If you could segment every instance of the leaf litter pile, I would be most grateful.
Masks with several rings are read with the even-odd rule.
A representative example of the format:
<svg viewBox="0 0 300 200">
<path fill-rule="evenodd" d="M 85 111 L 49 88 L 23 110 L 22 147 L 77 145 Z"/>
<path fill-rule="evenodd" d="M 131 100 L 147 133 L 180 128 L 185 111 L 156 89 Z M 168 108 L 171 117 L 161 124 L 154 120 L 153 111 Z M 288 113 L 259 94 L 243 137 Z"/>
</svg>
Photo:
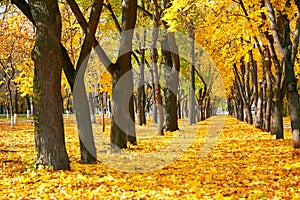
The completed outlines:
<svg viewBox="0 0 300 200">
<path fill-rule="evenodd" d="M 292 148 L 291 131 L 286 129 L 286 139 L 276 141 L 274 137 L 232 117 L 223 117 L 217 116 L 192 126 L 187 125 L 187 121 L 180 121 L 180 131 L 173 133 L 166 132 L 166 136 L 155 136 L 155 124 L 137 128 L 138 144 L 116 155 L 111 154 L 105 147 L 108 140 L 109 128 L 104 133 L 100 132 L 95 136 L 99 163 L 91 165 L 84 165 L 79 163 L 79 145 L 75 123 L 70 118 L 65 121 L 67 148 L 71 163 L 71 171 L 53 171 L 51 166 L 35 168 L 34 161 L 35 156 L 33 127 L 31 122 L 19 122 L 13 130 L 5 123 L 0 123 L 0 198 L 5 199 L 144 199 L 283 199 L 300 199 L 300 151 Z M 100 140 L 98 135 L 102 134 Z"/>
</svg>

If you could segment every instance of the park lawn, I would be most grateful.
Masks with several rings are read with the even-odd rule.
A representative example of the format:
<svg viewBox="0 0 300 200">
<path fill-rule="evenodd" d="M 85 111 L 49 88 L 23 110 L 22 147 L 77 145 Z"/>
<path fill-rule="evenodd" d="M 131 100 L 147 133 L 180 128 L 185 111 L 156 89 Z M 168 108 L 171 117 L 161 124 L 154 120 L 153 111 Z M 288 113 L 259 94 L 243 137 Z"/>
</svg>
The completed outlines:
<svg viewBox="0 0 300 200">
<path fill-rule="evenodd" d="M 277 199 L 285 198 L 290 199 L 300 199 L 300 151 L 292 148 L 291 132 L 287 130 L 285 140 L 276 140 L 269 133 L 265 133 L 231 117 L 223 117 L 217 116 L 189 127 L 185 120 L 180 121 L 180 131 L 173 133 L 166 133 L 166 136 L 155 136 L 155 125 L 137 127 L 138 143 L 136 147 L 132 146 L 121 154 L 128 157 L 136 156 L 136 160 L 129 163 L 119 160 L 118 155 L 111 154 L 100 145 L 107 145 L 109 132 L 109 126 L 106 127 L 105 133 L 97 132 L 95 137 L 98 151 L 98 158 L 101 162 L 91 165 L 84 165 L 79 163 L 79 146 L 74 119 L 65 119 L 65 127 L 67 148 L 71 164 L 71 171 L 53 171 L 50 166 L 35 168 L 34 161 L 35 153 L 34 146 L 33 127 L 32 123 L 27 121 L 19 122 L 12 131 L 8 123 L 0 123 L 0 198 L 5 199 L 139 199 Z M 152 153 L 158 157 L 149 157 L 149 164 L 138 159 Z M 101 133 L 107 140 L 99 139 Z M 174 155 L 179 157 L 174 159 Z"/>
</svg>

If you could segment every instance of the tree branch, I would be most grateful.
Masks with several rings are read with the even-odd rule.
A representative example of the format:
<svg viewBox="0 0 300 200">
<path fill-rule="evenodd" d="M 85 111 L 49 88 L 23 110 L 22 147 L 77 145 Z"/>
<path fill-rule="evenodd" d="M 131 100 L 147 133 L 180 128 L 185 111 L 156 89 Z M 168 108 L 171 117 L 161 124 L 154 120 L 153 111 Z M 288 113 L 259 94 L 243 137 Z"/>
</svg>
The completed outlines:
<svg viewBox="0 0 300 200">
<path fill-rule="evenodd" d="M 97 55 L 105 67 L 106 67 L 110 74 L 112 74 L 114 65 L 109 58 L 103 49 L 99 44 L 95 37 L 94 36 L 92 43 L 93 41 L 92 45 Z M 88 24 L 81 11 L 80 10 L 78 5 L 75 0 L 66 0 L 79 23 L 83 31 L 86 33 L 88 29 Z"/>
<path fill-rule="evenodd" d="M 11 0 L 11 3 L 17 6 L 28 19 L 35 25 L 35 22 L 32 15 L 29 4 L 24 0 Z"/>
<path fill-rule="evenodd" d="M 298 14 L 296 22 L 296 26 L 294 32 L 294 39 L 292 47 L 292 51 L 291 60 L 292 65 L 294 65 L 297 53 L 298 53 L 299 40 L 300 32 L 300 9 L 297 4 L 298 10 Z M 296 1 L 298 0 L 294 0 Z"/>
<path fill-rule="evenodd" d="M 60 46 L 63 59 L 62 60 L 63 69 L 66 75 L 66 77 L 71 88 L 72 89 L 75 79 L 74 73 L 75 75 L 75 70 L 74 66 L 71 61 L 67 51 L 63 45 L 61 44 Z M 35 25 L 35 22 L 33 18 L 29 4 L 24 0 L 11 0 L 11 3 L 17 6 L 28 19 Z"/>
<path fill-rule="evenodd" d="M 147 16 L 151 18 L 153 18 L 153 15 L 148 11 L 142 7 L 138 5 L 137 8 L 137 9 L 141 11 Z"/>
<path fill-rule="evenodd" d="M 286 53 L 280 41 L 278 26 L 276 21 L 275 14 L 272 4 L 271 5 L 270 0 L 265 0 L 265 4 L 268 12 L 268 14 L 270 21 L 271 28 L 273 37 L 277 47 L 279 53 L 282 59 L 283 58 L 286 56 Z"/>
<path fill-rule="evenodd" d="M 93 40 L 94 38 L 95 40 L 95 35 L 99 21 L 103 6 L 103 0 L 95 0 L 93 5 L 92 8 L 88 25 L 87 26 L 87 30 L 90 30 L 86 32 L 83 44 L 81 50 L 79 58 L 77 63 L 76 72 L 78 72 L 82 64 L 87 57 L 90 53 L 92 48 Z"/>
<path fill-rule="evenodd" d="M 108 2 L 109 3 L 103 5 L 108 9 L 108 10 L 110 13 L 111 17 L 112 17 L 117 29 L 118 29 L 119 34 L 122 30 L 120 23 L 119 23 L 117 18 L 112 8 L 110 3 Z"/>
</svg>

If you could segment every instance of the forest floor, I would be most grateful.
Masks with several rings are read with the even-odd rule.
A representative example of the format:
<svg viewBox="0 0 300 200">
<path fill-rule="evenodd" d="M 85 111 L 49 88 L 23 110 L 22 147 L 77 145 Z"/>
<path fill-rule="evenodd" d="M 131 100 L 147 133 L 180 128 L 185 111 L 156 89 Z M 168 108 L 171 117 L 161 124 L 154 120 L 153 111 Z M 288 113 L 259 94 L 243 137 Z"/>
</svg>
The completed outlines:
<svg viewBox="0 0 300 200">
<path fill-rule="evenodd" d="M 21 120 L 12 131 L 8 123 L 0 122 L 0 198 L 5 199 L 284 199 L 300 199 L 300 150 L 293 150 L 291 133 L 287 126 L 285 133 L 286 139 L 276 141 L 274 136 L 256 129 L 252 126 L 228 116 L 216 116 L 192 126 L 187 125 L 185 120 L 180 121 L 180 130 L 173 133 L 166 132 L 166 136 L 156 136 L 155 125 L 149 125 L 137 128 L 138 145 L 118 153 L 110 153 L 109 148 L 109 127 L 107 126 L 104 133 L 101 132 L 101 125 L 94 126 L 98 158 L 98 164 L 84 165 L 79 163 L 79 145 L 75 122 L 71 119 L 65 119 L 66 144 L 71 164 L 71 171 L 53 171 L 51 167 L 43 167 L 35 168 L 34 160 L 35 156 L 33 126 L 31 122 Z M 286 119 L 284 124 L 289 124 Z"/>
</svg>

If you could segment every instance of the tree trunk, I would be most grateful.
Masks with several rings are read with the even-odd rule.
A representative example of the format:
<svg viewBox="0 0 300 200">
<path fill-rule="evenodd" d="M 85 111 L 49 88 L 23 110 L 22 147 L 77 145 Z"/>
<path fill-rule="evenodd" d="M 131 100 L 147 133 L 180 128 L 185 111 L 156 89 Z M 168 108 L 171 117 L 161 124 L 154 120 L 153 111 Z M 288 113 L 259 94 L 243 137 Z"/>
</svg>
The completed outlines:
<svg viewBox="0 0 300 200">
<path fill-rule="evenodd" d="M 86 90 L 84 82 L 84 77 L 87 66 L 92 48 L 92 45 L 99 20 L 102 9 L 103 4 L 103 0 L 95 0 L 93 6 L 88 25 L 87 24 L 89 30 L 85 36 L 77 64 L 75 74 L 76 80 L 74 83 L 73 87 L 74 107 L 76 116 L 80 145 L 81 158 L 80 162 L 86 164 L 95 163 L 97 159 L 96 150 L 93 133 L 91 118 L 90 108 Z M 77 5 L 76 2 L 72 2 L 73 4 L 70 3 L 70 7 L 71 7 L 74 13 L 77 13 L 75 9 Z M 75 14 L 77 18 L 78 14 Z"/>
<path fill-rule="evenodd" d="M 300 30 L 300 18 L 299 14 L 300 8 L 300 1 L 294 1 L 298 9 L 298 15 L 296 19 L 296 24 L 295 29 L 293 34 L 294 38 L 293 43 L 290 37 L 291 33 L 290 26 L 290 21 L 287 14 L 283 11 L 277 11 L 276 15 L 273 7 L 269 0 L 265 0 L 265 3 L 270 21 L 271 31 L 272 29 L 272 35 L 276 44 L 277 50 L 281 58 L 283 64 L 284 74 L 284 78 L 286 89 L 290 115 L 291 125 L 293 135 L 294 145 L 295 148 L 300 148 L 300 119 L 299 121 L 300 114 L 299 101 L 299 97 L 297 89 L 297 82 L 295 77 L 294 66 L 295 61 L 298 50 Z M 275 54 L 275 50 L 269 48 L 272 56 Z M 287 8 L 292 6 L 286 2 L 285 7 Z M 278 92 L 279 91 L 275 92 L 275 97 Z M 279 65 L 278 63 L 274 63 L 276 68 L 276 64 Z"/>
<path fill-rule="evenodd" d="M 133 30 L 135 26 L 136 22 L 137 10 L 137 0 L 123 0 L 122 5 L 122 29 L 119 48 L 119 56 L 116 64 L 113 68 L 113 75 L 112 73 L 113 81 L 112 110 L 111 133 L 110 140 L 111 138 L 111 147 L 113 151 L 117 151 L 123 148 L 127 148 L 127 141 L 134 145 L 138 142 L 136 142 L 135 120 L 134 113 L 133 90 L 133 79 L 131 59 L 132 42 L 133 34 Z"/>
<path fill-rule="evenodd" d="M 262 115 L 263 117 L 263 111 L 262 107 L 263 103 L 263 92 L 262 79 L 260 82 L 259 80 L 260 90 L 258 97 L 256 112 L 255 117 L 255 127 L 261 129 L 263 129 L 263 120 Z"/>
<path fill-rule="evenodd" d="M 175 131 L 179 129 L 178 127 L 177 118 L 178 120 L 177 111 L 177 104 L 178 82 L 178 78 L 177 80 L 178 74 L 173 67 L 172 52 L 171 52 L 169 39 L 166 34 L 161 42 L 162 50 L 162 64 L 164 65 L 165 75 L 166 84 L 165 89 L 165 100 L 164 98 L 165 106 L 165 113 L 166 111 L 165 120 L 165 129 L 168 131 Z"/>
<path fill-rule="evenodd" d="M 299 117 L 300 117 L 299 97 L 297 89 L 297 82 L 295 76 L 294 68 L 291 63 L 287 60 L 284 63 L 285 74 L 286 78 L 287 89 L 287 93 L 286 93 L 288 101 L 289 107 L 289 111 L 291 123 L 292 133 L 293 134 L 294 148 L 300 148 L 300 121 Z"/>
<path fill-rule="evenodd" d="M 172 63 L 173 64 L 172 69 L 171 78 L 171 82 L 173 94 L 174 107 L 172 111 L 173 112 L 172 116 L 170 120 L 172 121 L 172 127 L 170 124 L 170 127 L 166 129 L 168 129 L 171 131 L 179 130 L 178 123 L 179 114 L 177 113 L 180 113 L 180 104 L 179 105 L 177 104 L 178 100 L 179 86 L 179 79 L 180 65 L 180 61 L 178 49 L 176 42 L 175 34 L 173 33 L 168 33 L 168 39 L 170 47 Z"/>
<path fill-rule="evenodd" d="M 104 93 L 102 92 L 98 95 L 100 95 L 100 101 L 101 107 L 102 117 L 101 115 L 102 121 L 102 132 L 105 132 L 105 115 L 104 108 L 105 110 L 104 99 Z"/>
<path fill-rule="evenodd" d="M 255 112 L 254 116 L 256 116 L 258 111 L 257 109 L 258 107 L 258 87 L 257 70 L 257 65 L 253 57 L 253 55 L 252 50 L 249 50 L 248 55 L 249 53 L 250 60 L 249 64 L 250 68 L 251 76 L 252 81 L 253 93 L 251 97 L 252 99 L 253 97 L 253 101 Z M 252 105 L 251 103 L 251 99 L 247 100 L 250 102 L 250 109 Z M 249 98 L 250 96 L 250 90 L 248 93 Z M 257 124 L 257 122 L 253 122 L 256 124 Z M 258 124 L 260 122 L 259 120 Z"/>
<path fill-rule="evenodd" d="M 264 57 L 268 59 L 264 62 L 266 73 L 266 80 L 267 84 L 266 93 L 267 91 L 266 99 L 266 103 L 265 118 L 264 131 L 265 131 L 269 132 L 271 129 L 271 114 L 272 106 L 273 92 L 272 77 L 271 64 L 272 66 L 270 53 L 268 48 L 266 47 L 264 51 L 265 52 L 265 56 Z"/>
<path fill-rule="evenodd" d="M 153 71 L 154 85 L 155 99 L 154 116 L 157 115 L 157 124 L 158 122 L 157 130 L 159 135 L 164 135 L 164 129 L 163 125 L 164 121 L 163 110 L 163 105 L 162 101 L 161 90 L 159 82 L 159 77 L 158 72 L 157 61 L 158 53 L 156 48 L 152 48 L 151 51 L 152 67 Z M 155 112 L 156 110 L 156 114 Z"/>
<path fill-rule="evenodd" d="M 7 83 L 7 88 L 9 100 L 8 104 L 9 103 L 10 119 L 11 126 L 12 130 L 14 127 L 13 118 L 14 114 L 13 101 L 13 96 L 11 88 L 11 81 L 13 77 L 12 76 L 8 78 Z"/>
<path fill-rule="evenodd" d="M 275 52 L 275 50 L 272 38 L 268 38 L 268 46 L 270 53 L 270 55 L 273 61 L 275 68 L 276 73 L 275 74 L 274 96 L 274 109 L 272 119 L 271 135 L 272 134 L 276 135 L 276 139 L 282 139 L 284 138 L 283 125 L 283 96 L 284 98 L 283 92 L 281 88 L 282 82 L 282 68 Z"/>
<path fill-rule="evenodd" d="M 206 104 L 205 109 L 206 107 L 205 112 L 205 119 L 208 119 L 211 115 L 211 100 L 209 95 L 208 98 L 206 100 L 205 106 Z"/>
<path fill-rule="evenodd" d="M 19 111 L 18 106 L 18 98 L 19 100 L 18 94 L 18 90 L 19 89 L 15 88 L 14 99 L 14 111 L 13 122 L 14 126 L 16 124 L 18 119 L 17 115 Z"/>
<path fill-rule="evenodd" d="M 252 119 L 251 108 L 251 103 L 249 103 L 249 100 L 247 101 L 245 93 L 245 90 L 239 77 L 237 69 L 236 64 L 234 64 L 233 68 L 236 81 L 237 82 L 238 90 L 240 96 L 244 106 L 245 107 L 241 108 L 245 110 L 246 118 L 247 123 L 251 124 L 253 123 Z M 244 74 L 243 71 L 242 74 Z"/>
<path fill-rule="evenodd" d="M 94 101 L 93 103 L 94 99 L 93 94 L 92 92 L 89 92 L 88 97 L 89 110 L 90 112 L 91 123 L 96 123 L 96 118 L 94 106 Z"/>
<path fill-rule="evenodd" d="M 140 49 L 141 62 L 139 68 L 139 78 L 138 91 L 138 95 L 137 110 L 138 124 L 141 126 L 146 124 L 145 109 L 145 97 L 144 76 L 145 58 L 145 48 L 146 32 L 145 30 L 143 34 L 142 43 Z"/>
<path fill-rule="evenodd" d="M 189 75 L 190 75 L 189 94 L 189 124 L 195 124 L 196 122 L 196 113 L 195 92 L 195 39 L 195 32 L 193 24 L 190 24 L 189 27 L 189 33 L 188 37 L 190 44 L 190 71 Z"/>
<path fill-rule="evenodd" d="M 154 9 L 153 18 L 154 27 L 152 35 L 151 50 L 152 69 L 153 75 L 153 79 L 155 98 L 155 104 L 157 111 L 157 124 L 158 122 L 157 130 L 159 135 L 164 135 L 164 127 L 163 122 L 164 124 L 163 106 L 160 83 L 157 62 L 158 64 L 158 55 L 157 44 L 159 29 L 158 31 L 159 23 L 159 15 L 158 4 L 157 0 L 154 0 L 153 5 Z"/>
<path fill-rule="evenodd" d="M 50 165 L 53 166 L 54 170 L 61 170 L 59 169 L 69 170 L 70 166 L 68 156 L 66 151 L 65 144 L 63 121 L 63 106 L 61 92 L 61 83 L 62 59 L 60 51 L 61 25 L 61 20 L 57 0 L 30 0 L 30 6 L 34 20 L 36 23 L 36 39 L 34 48 L 32 52 L 32 56 L 35 65 L 34 76 L 34 95 L 35 141 L 37 153 L 37 164 L 41 164 L 46 166 Z"/>
</svg>

